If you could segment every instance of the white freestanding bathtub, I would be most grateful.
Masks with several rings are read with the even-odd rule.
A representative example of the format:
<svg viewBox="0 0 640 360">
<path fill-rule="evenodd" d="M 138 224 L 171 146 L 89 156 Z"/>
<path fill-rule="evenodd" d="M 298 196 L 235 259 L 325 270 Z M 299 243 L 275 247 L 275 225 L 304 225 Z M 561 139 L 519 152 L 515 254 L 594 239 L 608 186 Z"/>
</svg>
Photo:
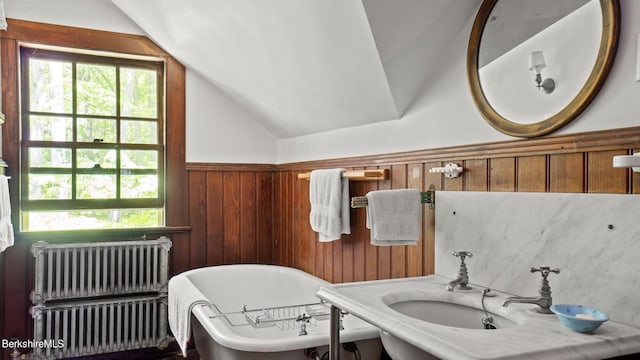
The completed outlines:
<svg viewBox="0 0 640 360">
<path fill-rule="evenodd" d="M 192 311 L 192 329 L 196 347 L 201 359 L 212 360 L 277 360 L 328 359 L 328 354 L 329 334 L 329 305 L 322 304 L 316 294 L 320 287 L 330 283 L 297 269 L 270 265 L 223 265 L 191 270 L 178 275 L 187 277 L 209 301 L 211 305 L 196 305 Z M 346 314 L 343 318 L 340 336 L 342 344 L 355 343 L 357 351 L 342 349 L 341 360 L 357 359 L 376 360 L 380 358 L 381 346 L 378 329 L 352 315 Z"/>
</svg>

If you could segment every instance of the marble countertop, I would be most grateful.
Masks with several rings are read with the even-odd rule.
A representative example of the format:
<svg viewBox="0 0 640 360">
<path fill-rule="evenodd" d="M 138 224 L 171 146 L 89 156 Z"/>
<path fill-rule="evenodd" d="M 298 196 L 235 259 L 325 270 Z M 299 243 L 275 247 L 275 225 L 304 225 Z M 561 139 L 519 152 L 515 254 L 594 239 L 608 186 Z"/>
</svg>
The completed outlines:
<svg viewBox="0 0 640 360">
<path fill-rule="evenodd" d="M 562 325 L 555 315 L 538 314 L 532 311 L 536 306 L 528 304 L 512 304 L 506 308 L 501 306 L 502 301 L 511 294 L 495 291 L 496 297 L 487 297 L 484 302 L 487 310 L 516 322 L 517 326 L 495 330 L 481 330 L 450 327 L 419 320 L 402 314 L 385 305 L 400 301 L 426 299 L 449 302 L 480 308 L 483 287 L 472 284 L 473 289 L 466 291 L 456 290 L 452 292 L 445 291 L 445 286 L 450 279 L 437 275 L 421 277 L 349 283 L 323 286 L 316 295 L 329 303 L 360 318 L 437 357 L 456 360 L 473 359 L 600 359 L 636 353 L 640 353 L 640 329 L 612 321 L 608 321 L 590 335 L 574 332 Z"/>
</svg>

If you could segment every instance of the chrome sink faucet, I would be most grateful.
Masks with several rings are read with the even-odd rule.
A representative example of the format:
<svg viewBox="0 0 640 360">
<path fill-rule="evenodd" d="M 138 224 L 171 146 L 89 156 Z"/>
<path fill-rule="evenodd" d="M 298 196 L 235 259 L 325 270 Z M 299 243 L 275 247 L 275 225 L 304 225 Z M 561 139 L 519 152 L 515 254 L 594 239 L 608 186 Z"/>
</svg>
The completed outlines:
<svg viewBox="0 0 640 360">
<path fill-rule="evenodd" d="M 456 286 L 462 290 L 469 290 L 472 288 L 468 284 L 469 279 L 468 274 L 467 268 L 465 262 L 465 257 L 471 257 L 474 255 L 468 251 L 455 251 L 451 254 L 460 258 L 461 261 L 458 276 L 455 280 L 450 281 L 446 287 L 446 291 L 453 291 Z"/>
<path fill-rule="evenodd" d="M 542 276 L 542 283 L 540 287 L 539 297 L 510 297 L 503 301 L 502 306 L 505 307 L 512 303 L 525 303 L 538 305 L 538 308 L 534 309 L 539 313 L 546 314 L 552 314 L 550 308 L 552 304 L 551 290 L 548 279 L 548 275 L 551 273 L 560 273 L 559 268 L 551 269 L 547 266 L 542 266 L 539 268 L 530 267 L 530 273 L 540 272 Z"/>
</svg>

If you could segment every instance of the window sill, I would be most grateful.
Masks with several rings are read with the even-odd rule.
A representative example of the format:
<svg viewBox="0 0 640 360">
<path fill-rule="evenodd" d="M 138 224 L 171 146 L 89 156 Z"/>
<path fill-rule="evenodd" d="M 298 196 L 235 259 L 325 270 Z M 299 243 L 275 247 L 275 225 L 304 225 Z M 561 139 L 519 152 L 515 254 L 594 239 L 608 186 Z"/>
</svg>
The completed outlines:
<svg viewBox="0 0 640 360">
<path fill-rule="evenodd" d="M 84 241 L 88 242 L 99 241 L 128 240 L 139 240 L 146 237 L 146 239 L 154 239 L 161 236 L 169 236 L 173 234 L 188 232 L 191 230 L 191 226 L 169 226 L 167 227 L 132 228 L 112 229 L 100 229 L 80 230 L 20 232 L 15 235 L 16 240 L 33 241 L 45 241 L 53 243 L 66 242 L 79 242 Z"/>
</svg>

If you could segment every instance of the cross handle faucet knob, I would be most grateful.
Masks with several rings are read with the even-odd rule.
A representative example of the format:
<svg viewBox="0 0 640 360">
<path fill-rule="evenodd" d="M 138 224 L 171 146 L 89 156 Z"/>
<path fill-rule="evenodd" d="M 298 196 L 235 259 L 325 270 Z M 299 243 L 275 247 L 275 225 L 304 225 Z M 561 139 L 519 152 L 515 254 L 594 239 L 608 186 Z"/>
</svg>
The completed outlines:
<svg viewBox="0 0 640 360">
<path fill-rule="evenodd" d="M 559 274 L 560 273 L 560 269 L 556 268 L 552 269 L 548 266 L 540 266 L 540 268 L 537 268 L 531 267 L 530 270 L 531 273 L 539 272 L 542 274 L 543 278 L 547 278 L 547 276 L 551 273 Z"/>
<path fill-rule="evenodd" d="M 455 251 L 451 254 L 457 257 L 460 257 L 463 261 L 465 257 L 473 257 L 473 255 L 471 252 L 467 251 Z"/>
</svg>

